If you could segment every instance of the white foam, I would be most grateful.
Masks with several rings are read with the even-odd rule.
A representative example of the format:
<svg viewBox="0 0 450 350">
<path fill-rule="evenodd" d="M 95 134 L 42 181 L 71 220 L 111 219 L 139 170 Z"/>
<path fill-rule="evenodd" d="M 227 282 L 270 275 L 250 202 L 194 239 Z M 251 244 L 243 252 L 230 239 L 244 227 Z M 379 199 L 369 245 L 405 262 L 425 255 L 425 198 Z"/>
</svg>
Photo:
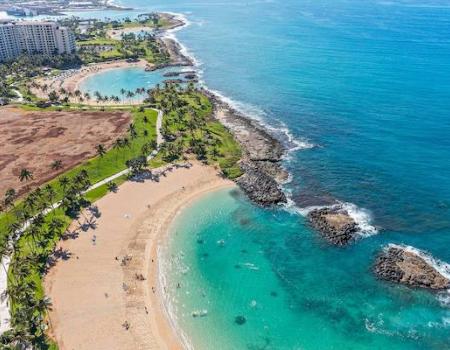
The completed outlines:
<svg viewBox="0 0 450 350">
<path fill-rule="evenodd" d="M 178 323 L 175 310 L 175 300 L 171 300 L 169 292 L 162 292 L 166 289 L 167 283 L 166 277 L 167 273 L 165 262 L 168 263 L 166 259 L 165 254 L 159 245 L 157 249 L 158 261 L 158 278 L 159 284 L 158 286 L 160 294 L 163 299 L 163 308 L 172 327 L 176 332 L 180 339 L 182 343 L 184 348 L 188 350 L 193 350 L 194 348 L 188 337 L 182 330 Z"/>
<path fill-rule="evenodd" d="M 355 221 L 358 226 L 358 234 L 362 237 L 369 237 L 378 233 L 378 229 L 371 224 L 372 220 L 372 215 L 367 209 L 358 207 L 358 206 L 352 203 L 339 201 L 335 204 L 331 205 L 315 206 L 310 206 L 302 208 L 298 208 L 290 197 L 287 202 L 286 208 L 292 212 L 296 212 L 305 217 L 312 211 L 327 208 L 340 210 L 346 211 L 351 218 Z"/>
<path fill-rule="evenodd" d="M 378 233 L 378 231 L 375 227 L 371 225 L 372 217 L 371 213 L 367 209 L 359 207 L 352 203 L 344 202 L 339 204 L 343 206 L 342 207 L 357 224 L 359 228 L 358 233 L 363 237 L 368 237 L 374 235 Z"/>
<path fill-rule="evenodd" d="M 192 52 L 183 44 L 179 41 L 175 34 L 177 32 L 191 25 L 192 24 L 187 18 L 184 14 L 178 13 L 168 12 L 164 12 L 171 15 L 175 17 L 179 21 L 183 22 L 183 25 L 177 27 L 169 30 L 165 31 L 162 36 L 164 38 L 170 39 L 174 41 L 179 45 L 181 54 L 193 61 L 195 67 L 198 67 L 202 65 L 202 62 L 196 58 Z"/>
<path fill-rule="evenodd" d="M 444 291 L 437 294 L 437 298 L 442 306 L 448 308 L 450 308 L 450 290 L 446 290 L 448 291 Z"/>
<path fill-rule="evenodd" d="M 402 249 L 406 251 L 419 256 L 429 264 L 444 277 L 450 280 L 450 264 L 435 258 L 429 253 L 411 246 L 402 244 L 401 245 L 395 244 L 389 244 L 387 248 L 392 247 Z M 447 301 L 450 301 L 448 298 L 450 298 L 450 294 L 448 294 Z"/>
<path fill-rule="evenodd" d="M 309 149 L 315 147 L 315 145 L 309 141 L 303 138 L 299 139 L 295 137 L 286 125 L 286 124 L 279 120 L 271 120 L 270 125 L 267 119 L 267 113 L 262 109 L 251 104 L 236 101 L 226 96 L 222 93 L 220 91 L 208 88 L 206 84 L 202 81 L 202 85 L 221 100 L 233 108 L 247 117 L 256 121 L 273 135 L 280 136 L 281 140 L 287 148 L 287 153 L 284 159 L 288 159 L 290 153 L 300 150 Z"/>
</svg>

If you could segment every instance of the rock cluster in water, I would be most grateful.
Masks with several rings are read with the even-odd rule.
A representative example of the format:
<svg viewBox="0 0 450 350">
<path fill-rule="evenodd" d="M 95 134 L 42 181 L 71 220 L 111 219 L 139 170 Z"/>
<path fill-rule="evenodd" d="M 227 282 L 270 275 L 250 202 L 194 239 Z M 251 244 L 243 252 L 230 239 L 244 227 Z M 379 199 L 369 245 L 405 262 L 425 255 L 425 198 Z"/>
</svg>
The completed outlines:
<svg viewBox="0 0 450 350">
<path fill-rule="evenodd" d="M 375 274 L 381 279 L 406 285 L 412 287 L 439 290 L 450 288 L 450 280 L 444 276 L 430 263 L 419 254 L 400 246 L 389 246 L 380 253 L 375 261 L 374 270 Z"/>
<path fill-rule="evenodd" d="M 323 237 L 330 243 L 339 246 L 345 246 L 355 239 L 358 229 L 358 225 L 352 217 L 348 213 L 348 212 L 339 207 L 324 208 L 312 210 L 308 215 L 308 218 L 313 227 L 320 232 Z"/>
</svg>

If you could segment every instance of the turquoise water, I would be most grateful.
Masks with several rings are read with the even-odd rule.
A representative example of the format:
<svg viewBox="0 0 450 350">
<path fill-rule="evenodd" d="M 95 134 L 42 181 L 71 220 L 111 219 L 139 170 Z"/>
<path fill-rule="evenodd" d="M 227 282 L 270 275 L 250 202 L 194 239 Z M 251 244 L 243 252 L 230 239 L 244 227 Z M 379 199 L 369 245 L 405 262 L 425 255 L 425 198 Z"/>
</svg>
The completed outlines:
<svg viewBox="0 0 450 350">
<path fill-rule="evenodd" d="M 154 71 L 145 71 L 145 69 L 141 67 L 132 67 L 128 68 L 121 68 L 108 70 L 88 77 L 80 83 L 80 90 L 83 92 L 89 92 L 92 96 L 97 90 L 104 96 L 118 96 L 126 101 L 130 100 L 121 94 L 121 90 L 123 89 L 135 92 L 136 89 L 143 87 L 147 89 L 152 88 L 157 84 L 162 84 L 163 81 L 170 78 L 163 77 L 163 74 L 170 71 L 174 71 L 174 68 Z M 132 100 L 139 100 L 146 96 L 142 95 L 137 95 L 131 99 Z"/>
<path fill-rule="evenodd" d="M 168 0 L 163 3 L 132 0 L 125 3 L 139 8 L 132 15 L 141 11 L 162 10 L 183 13 L 192 24 L 175 34 L 196 58 L 205 84 L 229 98 L 253 116 L 267 122 L 292 150 L 284 163 L 294 177 L 286 187 L 296 205 L 287 210 L 273 211 L 256 208 L 243 198 L 226 191 L 209 195 L 184 212 L 174 225 L 169 252 L 181 260 L 189 269 L 185 275 L 174 265 L 168 292 L 173 297 L 180 326 L 198 349 L 450 349 L 450 321 L 449 296 L 417 291 L 377 281 L 370 271 L 375 254 L 387 243 L 403 243 L 427 250 L 437 258 L 450 262 L 450 7 L 445 0 L 334 0 L 204 1 Z M 297 209 L 330 202 L 335 199 L 346 203 L 365 226 L 365 237 L 352 246 L 343 249 L 327 246 L 305 223 Z M 193 318 L 191 312 L 208 309 L 208 316 Z M 246 324 L 236 325 L 235 316 L 246 316 Z M 99 17 L 128 15 L 121 13 L 98 13 Z M 116 80 L 135 87 L 134 82 L 123 77 Z M 109 85 L 95 83 L 106 90 Z"/>
<path fill-rule="evenodd" d="M 183 212 L 172 225 L 169 245 L 165 252 L 163 272 L 166 276 L 166 285 L 177 323 L 197 349 L 447 349 L 449 345 L 449 313 L 434 296 L 426 292 L 413 291 L 404 287 L 387 285 L 376 280 L 370 273 L 371 255 L 383 240 L 379 237 L 372 241 L 367 240 L 346 249 L 338 249 L 326 245 L 305 227 L 303 218 L 285 211 L 265 211 L 254 207 L 236 190 L 224 190 L 205 196 Z M 193 312 L 207 310 L 207 316 L 193 318 Z M 245 316 L 246 324 L 238 325 L 235 321 L 236 316 Z"/>
</svg>

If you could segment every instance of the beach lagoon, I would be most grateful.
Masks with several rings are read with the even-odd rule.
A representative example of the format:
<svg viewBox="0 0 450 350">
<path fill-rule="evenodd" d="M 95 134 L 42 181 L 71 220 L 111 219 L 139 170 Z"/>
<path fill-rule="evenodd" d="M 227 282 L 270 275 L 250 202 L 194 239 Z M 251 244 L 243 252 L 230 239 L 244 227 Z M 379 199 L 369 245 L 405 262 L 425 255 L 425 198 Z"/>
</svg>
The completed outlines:
<svg viewBox="0 0 450 350">
<path fill-rule="evenodd" d="M 146 71 L 144 67 L 121 67 L 123 68 L 108 69 L 88 76 L 79 84 L 79 88 L 83 93 L 87 92 L 92 95 L 97 91 L 101 93 L 104 96 L 118 96 L 122 101 L 122 97 L 125 102 L 135 102 L 143 99 L 147 95 L 138 94 L 133 97 L 126 97 L 126 93 L 122 94 L 121 90 L 130 91 L 134 92 L 139 88 L 152 89 L 158 84 L 162 84 L 165 80 L 174 78 L 164 77 L 164 74 L 171 72 L 180 72 L 184 69 L 177 67 L 173 67 L 152 71 Z"/>
</svg>

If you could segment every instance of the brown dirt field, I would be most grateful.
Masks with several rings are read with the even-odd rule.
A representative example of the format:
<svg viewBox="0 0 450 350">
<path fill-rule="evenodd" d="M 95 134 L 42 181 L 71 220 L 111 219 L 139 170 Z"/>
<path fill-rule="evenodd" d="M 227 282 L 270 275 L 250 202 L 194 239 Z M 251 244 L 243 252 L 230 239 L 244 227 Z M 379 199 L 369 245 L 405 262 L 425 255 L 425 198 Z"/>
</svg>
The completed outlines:
<svg viewBox="0 0 450 350">
<path fill-rule="evenodd" d="M 114 111 L 72 111 L 30 112 L 14 107 L 2 107 L 0 111 L 0 194 L 1 197 L 8 188 L 13 188 L 21 194 L 48 181 L 61 173 L 90 158 L 95 155 L 95 145 L 100 144 L 110 147 L 116 138 L 123 134 L 131 120 L 131 116 L 128 112 Z M 33 172 L 34 179 L 27 182 L 19 182 L 18 175 L 23 167 Z M 52 170 L 50 164 L 56 160 L 62 160 L 63 169 L 58 170 Z"/>
</svg>

